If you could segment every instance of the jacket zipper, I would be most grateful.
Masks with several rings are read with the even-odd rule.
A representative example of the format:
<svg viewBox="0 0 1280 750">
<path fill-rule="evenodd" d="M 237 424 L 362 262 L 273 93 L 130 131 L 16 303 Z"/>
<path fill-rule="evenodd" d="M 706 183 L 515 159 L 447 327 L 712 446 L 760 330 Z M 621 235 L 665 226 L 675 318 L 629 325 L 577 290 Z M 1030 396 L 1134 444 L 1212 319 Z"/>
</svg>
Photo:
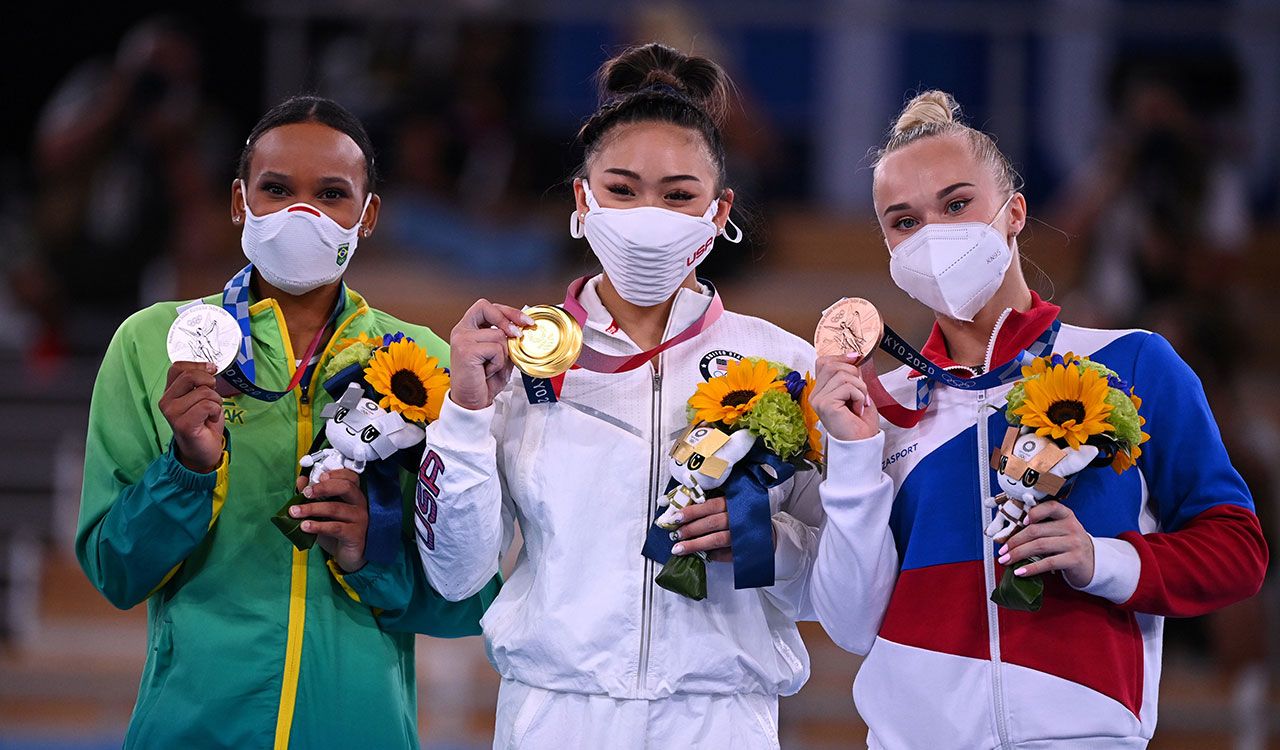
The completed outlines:
<svg viewBox="0 0 1280 750">
<path fill-rule="evenodd" d="M 660 368 L 661 354 L 657 366 L 653 371 L 651 401 L 651 426 L 652 432 L 648 496 L 645 506 L 644 527 L 646 534 L 656 512 L 656 500 L 658 492 L 659 466 L 661 451 L 661 396 L 662 376 Z M 638 698 L 646 688 L 652 624 L 655 581 L 655 563 L 646 557 L 644 565 L 639 662 L 636 687 Z"/>
<path fill-rule="evenodd" d="M 1008 732 L 1003 693 L 1000 636 L 997 605 L 989 599 L 995 588 L 994 552 L 993 543 L 982 534 L 983 558 L 991 665 L 993 710 L 995 715 L 998 745 L 1001 749 L 1009 747 Z M 977 417 L 976 421 L 980 499 L 984 499 L 991 494 L 989 471 L 989 438 L 986 425 L 986 394 L 984 390 L 977 393 Z M 986 520 L 982 520 L 979 529 L 986 527 Z M 984 513 L 979 519 L 985 519 Z"/>
</svg>

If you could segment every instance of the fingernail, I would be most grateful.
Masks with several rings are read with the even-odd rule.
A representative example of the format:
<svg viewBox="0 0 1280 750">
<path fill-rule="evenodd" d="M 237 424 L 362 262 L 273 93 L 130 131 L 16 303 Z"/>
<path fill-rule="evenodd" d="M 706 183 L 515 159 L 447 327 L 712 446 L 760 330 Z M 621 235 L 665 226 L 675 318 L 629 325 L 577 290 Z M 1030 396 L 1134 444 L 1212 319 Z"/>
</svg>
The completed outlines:
<svg viewBox="0 0 1280 750">
<path fill-rule="evenodd" d="M 675 544 L 672 549 L 672 553 L 676 555 L 680 555 L 684 553 L 684 546 L 681 544 Z"/>
<path fill-rule="evenodd" d="M 527 326 L 531 326 L 535 324 L 535 321 L 528 315 L 521 312 L 521 322 Z"/>
<path fill-rule="evenodd" d="M 521 329 L 513 324 L 508 324 L 507 329 L 508 333 L 513 337 L 519 337 L 521 334 Z"/>
<path fill-rule="evenodd" d="M 1003 565 L 1009 564 L 1010 559 L 1010 555 L 1005 554 L 998 558 L 998 562 Z"/>
<path fill-rule="evenodd" d="M 205 366 L 206 371 L 210 374 L 216 374 L 217 368 L 214 363 L 206 363 Z"/>
<path fill-rule="evenodd" d="M 677 541 L 681 538 L 681 534 L 679 530 L 674 530 L 671 534 L 673 541 Z"/>
<path fill-rule="evenodd" d="M 311 498 L 313 493 L 312 486 L 309 485 L 303 489 L 302 492 L 303 495 L 308 498 Z"/>
<path fill-rule="evenodd" d="M 289 515 L 296 517 L 301 515 L 301 508 L 298 506 L 292 506 L 289 510 Z"/>
<path fill-rule="evenodd" d="M 684 517 L 681 512 L 678 512 L 673 515 L 674 522 L 679 523 L 683 523 Z"/>
<path fill-rule="evenodd" d="M 1021 567 L 1014 571 L 1015 575 L 1020 577 L 1025 575 L 1027 571 L 1027 567 Z"/>
<path fill-rule="evenodd" d="M 843 356 L 847 359 L 851 361 L 857 361 L 861 355 L 857 352 L 848 352 Z"/>
<path fill-rule="evenodd" d="M 309 521 L 302 522 L 302 529 L 305 531 L 311 531 L 313 527 L 313 523 Z"/>
<path fill-rule="evenodd" d="M 1009 548 L 1007 544 L 1004 544 L 999 550 L 999 554 L 1004 555 L 1008 552 Z"/>
</svg>

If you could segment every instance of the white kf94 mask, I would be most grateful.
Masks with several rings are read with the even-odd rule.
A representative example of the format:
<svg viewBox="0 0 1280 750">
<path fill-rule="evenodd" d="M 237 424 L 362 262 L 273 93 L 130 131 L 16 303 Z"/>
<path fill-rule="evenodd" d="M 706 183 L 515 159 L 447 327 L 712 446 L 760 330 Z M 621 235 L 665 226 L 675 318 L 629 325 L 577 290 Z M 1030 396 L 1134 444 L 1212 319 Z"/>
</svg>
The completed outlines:
<svg viewBox="0 0 1280 750">
<path fill-rule="evenodd" d="M 922 226 L 911 236 L 890 250 L 890 273 L 895 283 L 910 296 L 937 312 L 953 319 L 970 322 L 980 309 L 995 295 L 1012 260 L 1012 252 L 1006 238 L 991 226 L 1013 199 L 1012 193 L 989 223 L 972 222 L 958 223 L 932 223 Z"/>
</svg>

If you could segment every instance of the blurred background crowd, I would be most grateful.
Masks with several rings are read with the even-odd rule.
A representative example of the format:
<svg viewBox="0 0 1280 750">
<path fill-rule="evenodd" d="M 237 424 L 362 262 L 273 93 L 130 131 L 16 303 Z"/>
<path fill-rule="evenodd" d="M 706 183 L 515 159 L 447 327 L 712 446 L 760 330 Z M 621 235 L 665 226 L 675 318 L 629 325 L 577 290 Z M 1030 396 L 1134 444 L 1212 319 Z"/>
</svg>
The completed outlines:
<svg viewBox="0 0 1280 750">
<path fill-rule="evenodd" d="M 888 280 L 886 252 L 871 213 L 869 158 L 906 95 L 921 88 L 945 88 L 958 98 L 975 126 L 991 131 L 1022 173 L 1033 223 L 1020 242 L 1033 288 L 1064 306 L 1066 320 L 1086 325 L 1149 328 L 1165 334 L 1202 377 L 1233 460 L 1251 485 L 1274 550 L 1280 534 L 1276 473 L 1280 460 L 1280 316 L 1273 301 L 1280 273 L 1280 4 L 1268 0 L 709 0 L 666 2 L 302 0 L 288 3 L 106 4 L 24 10 L 5 28 L 7 120 L 0 150 L 0 282 L 0 358 L 10 376 L 0 400 L 6 462 L 0 497 L 0 748 L 118 747 L 132 704 L 144 654 L 145 615 L 115 612 L 82 580 L 71 551 L 89 389 L 105 344 L 124 316 L 155 301 L 211 294 L 244 263 L 229 206 L 235 160 L 249 128 L 266 108 L 289 94 L 313 92 L 337 99 L 365 121 L 377 148 L 384 209 L 377 233 L 362 245 L 347 280 L 380 307 L 445 333 L 478 295 L 517 305 L 559 300 L 566 281 L 593 266 L 586 243 L 568 238 L 574 133 L 596 106 L 592 72 L 627 42 L 660 41 L 719 60 L 734 78 L 740 99 L 726 126 L 730 182 L 747 242 L 719 247 L 702 267 L 734 309 L 764 316 L 808 339 L 822 307 L 844 294 L 872 298 L 896 327 L 922 342 L 930 320 Z M 1160 725 L 1153 747 L 1280 748 L 1280 600 L 1273 576 L 1261 596 L 1204 619 L 1168 621 Z M 418 657 L 425 748 L 487 748 L 497 684 L 478 641 L 424 641 Z M 859 660 L 834 648 L 816 626 L 804 631 L 815 658 L 810 686 L 781 705 L 784 748 L 856 747 L 863 732 L 848 691 Z"/>
</svg>

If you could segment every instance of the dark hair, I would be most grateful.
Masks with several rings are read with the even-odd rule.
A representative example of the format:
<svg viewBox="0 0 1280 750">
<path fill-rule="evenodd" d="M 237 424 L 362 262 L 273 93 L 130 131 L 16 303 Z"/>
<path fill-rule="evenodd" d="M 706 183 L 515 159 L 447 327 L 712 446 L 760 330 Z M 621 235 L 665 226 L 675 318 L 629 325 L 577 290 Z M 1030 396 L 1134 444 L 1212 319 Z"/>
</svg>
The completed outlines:
<svg viewBox="0 0 1280 750">
<path fill-rule="evenodd" d="M 579 174 L 585 174 L 586 166 L 602 143 L 606 134 L 620 124 L 648 121 L 665 122 L 695 130 L 703 136 L 710 151 L 717 171 L 718 187 L 722 187 L 725 179 L 725 155 L 721 132 L 721 125 L 729 106 L 731 83 L 722 68 L 709 58 L 688 55 L 658 42 L 629 48 L 603 64 L 597 74 L 600 108 L 582 125 L 577 138 L 584 149 L 584 160 Z"/>
<path fill-rule="evenodd" d="M 363 152 L 366 166 L 366 188 L 368 192 L 373 192 L 377 177 L 374 152 L 371 141 L 362 123 L 350 112 L 335 101 L 317 96 L 303 95 L 288 98 L 269 110 L 252 129 L 239 158 L 236 176 L 247 181 L 250 161 L 254 147 L 263 134 L 275 128 L 291 124 L 315 122 L 325 125 L 349 136 Z"/>
</svg>

